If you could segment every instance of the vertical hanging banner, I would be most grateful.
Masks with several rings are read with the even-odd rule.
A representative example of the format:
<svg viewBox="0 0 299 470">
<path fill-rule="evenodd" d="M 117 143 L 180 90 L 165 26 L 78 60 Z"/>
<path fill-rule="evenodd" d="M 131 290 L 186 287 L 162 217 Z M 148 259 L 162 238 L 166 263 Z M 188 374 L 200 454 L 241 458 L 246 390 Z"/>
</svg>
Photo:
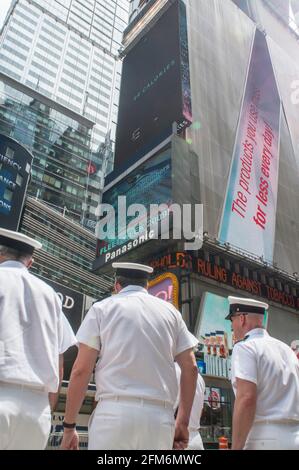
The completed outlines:
<svg viewBox="0 0 299 470">
<path fill-rule="evenodd" d="M 278 180 L 281 103 L 266 39 L 260 31 L 256 30 L 249 67 L 244 97 L 239 122 L 229 178 L 219 233 L 219 239 L 263 258 L 269 262 L 273 261 Z"/>
</svg>

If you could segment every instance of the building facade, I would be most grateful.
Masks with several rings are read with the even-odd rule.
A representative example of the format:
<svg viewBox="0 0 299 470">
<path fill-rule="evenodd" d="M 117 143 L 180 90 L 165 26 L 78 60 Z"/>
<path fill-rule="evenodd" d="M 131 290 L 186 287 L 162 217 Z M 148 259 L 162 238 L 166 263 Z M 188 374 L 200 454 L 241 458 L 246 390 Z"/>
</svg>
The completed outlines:
<svg viewBox="0 0 299 470">
<path fill-rule="evenodd" d="M 94 255 L 96 239 L 93 234 L 54 209 L 45 205 L 43 202 L 28 196 L 22 219 L 22 232 L 31 237 L 39 241 L 43 244 L 43 248 L 34 254 L 34 263 L 32 268 L 32 272 L 47 281 L 51 281 L 82 293 L 94 299 L 100 299 L 107 295 L 112 286 L 111 278 L 107 276 L 99 276 L 92 273 L 91 268 Z"/>
<path fill-rule="evenodd" d="M 53 207 L 60 208 L 76 221 L 87 226 L 93 219 L 103 181 L 101 171 L 96 169 L 95 164 L 91 160 L 91 137 L 94 123 L 86 118 L 50 99 L 0 72 L 0 132 L 13 138 L 28 149 L 34 156 L 32 168 L 31 181 L 28 188 L 28 194 L 41 200 Z"/>
<path fill-rule="evenodd" d="M 92 152 L 97 154 L 99 146 L 105 139 L 107 132 L 111 130 L 112 140 L 115 133 L 121 68 L 121 63 L 118 59 L 118 53 L 121 43 L 122 33 L 127 24 L 129 5 L 129 0 L 87 0 L 83 2 L 76 0 L 43 0 L 39 1 L 29 0 L 13 0 L 12 4 L 2 30 L 0 41 L 0 71 L 25 85 L 85 117 L 95 123 L 91 140 Z M 109 161 L 107 171 L 111 170 L 113 161 Z M 103 164 L 99 156 L 95 164 Z"/>
<path fill-rule="evenodd" d="M 131 21 L 124 34 L 123 65 L 118 136 L 127 135 L 130 145 L 115 160 L 119 163 L 107 180 L 103 201 L 112 204 L 120 188 L 136 202 L 162 203 L 193 204 L 197 201 L 203 205 L 203 246 L 193 251 L 186 251 L 183 240 L 151 240 L 149 221 L 143 221 L 144 233 L 138 233 L 135 240 L 98 242 L 98 256 L 93 267 L 105 266 L 108 273 L 110 262 L 116 259 L 144 262 L 154 266 L 155 295 L 170 301 L 175 297 L 189 327 L 199 339 L 198 365 L 205 378 L 207 388 L 201 430 L 206 446 L 217 445 L 219 435 L 230 437 L 232 401 L 230 381 L 230 359 L 234 341 L 231 332 L 231 324 L 224 319 L 228 311 L 228 295 L 265 300 L 270 306 L 263 322 L 271 334 L 289 345 L 299 337 L 299 266 L 298 245 L 299 159 L 298 36 L 294 22 L 296 2 L 273 0 L 168 0 L 132 1 Z M 181 123 L 173 102 L 179 99 L 182 112 L 189 114 L 189 123 L 179 135 L 173 135 L 178 126 L 171 127 L 171 122 Z M 179 78 L 183 92 L 167 95 Z M 139 122 L 122 118 L 129 107 L 133 116 L 139 115 Z M 180 54 L 171 47 L 178 42 Z M 185 62 L 181 75 L 177 64 L 181 64 Z"/>
</svg>

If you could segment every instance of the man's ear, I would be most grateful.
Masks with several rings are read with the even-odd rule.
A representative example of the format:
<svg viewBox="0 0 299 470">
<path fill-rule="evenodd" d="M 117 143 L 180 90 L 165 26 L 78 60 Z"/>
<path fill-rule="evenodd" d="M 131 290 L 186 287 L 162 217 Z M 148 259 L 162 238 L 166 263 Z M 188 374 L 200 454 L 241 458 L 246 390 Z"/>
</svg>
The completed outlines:
<svg viewBox="0 0 299 470">
<path fill-rule="evenodd" d="M 118 281 L 115 281 L 114 288 L 115 288 L 115 292 L 118 293 L 122 288 L 122 287 Z"/>
<path fill-rule="evenodd" d="M 29 270 L 32 266 L 34 262 L 34 259 L 32 257 L 27 261 L 26 266 Z"/>
</svg>

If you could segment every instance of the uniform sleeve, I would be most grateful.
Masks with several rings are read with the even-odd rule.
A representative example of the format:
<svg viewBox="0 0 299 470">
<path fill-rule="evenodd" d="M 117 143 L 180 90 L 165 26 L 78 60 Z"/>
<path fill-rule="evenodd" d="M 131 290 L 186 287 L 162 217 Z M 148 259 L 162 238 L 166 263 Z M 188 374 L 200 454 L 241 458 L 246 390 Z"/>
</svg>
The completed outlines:
<svg viewBox="0 0 299 470">
<path fill-rule="evenodd" d="M 239 343 L 235 345 L 233 350 L 232 361 L 232 376 L 233 386 L 236 386 L 236 380 L 237 378 L 249 381 L 257 384 L 257 366 L 256 353 L 252 347 L 245 343 Z"/>
<path fill-rule="evenodd" d="M 76 345 L 77 344 L 77 340 L 71 327 L 68 320 L 67 319 L 63 313 L 62 313 L 61 317 L 62 331 L 59 349 L 59 354 L 63 354 L 66 351 L 72 346 Z"/>
<path fill-rule="evenodd" d="M 58 342 L 58 354 L 62 354 L 69 349 L 73 345 L 77 344 L 77 340 L 69 323 L 62 310 L 62 304 L 60 299 L 58 295 L 54 292 L 54 303 L 56 311 L 58 318 L 57 332 Z"/>
<path fill-rule="evenodd" d="M 91 307 L 84 319 L 78 331 L 76 336 L 79 343 L 82 343 L 90 347 L 99 351 L 101 347 L 100 338 L 100 330 L 99 319 L 98 314 L 99 316 L 98 308 Z"/>
<path fill-rule="evenodd" d="M 176 346 L 174 356 L 175 357 L 186 350 L 187 350 L 196 346 L 197 346 L 198 342 L 197 338 L 191 334 L 188 330 L 186 325 L 180 313 L 179 312 L 179 317 L 178 322 L 179 320 L 178 329 L 178 333 L 176 342 Z"/>
</svg>

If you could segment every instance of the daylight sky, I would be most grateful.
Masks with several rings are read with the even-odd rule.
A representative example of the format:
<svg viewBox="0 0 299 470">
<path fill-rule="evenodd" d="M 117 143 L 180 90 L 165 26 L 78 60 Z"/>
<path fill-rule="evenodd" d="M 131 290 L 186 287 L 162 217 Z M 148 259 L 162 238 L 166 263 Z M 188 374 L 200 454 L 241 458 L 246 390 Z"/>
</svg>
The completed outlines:
<svg viewBox="0 0 299 470">
<path fill-rule="evenodd" d="M 4 21 L 9 7 L 11 3 L 11 0 L 0 0 L 0 28 L 1 28 Z"/>
</svg>

